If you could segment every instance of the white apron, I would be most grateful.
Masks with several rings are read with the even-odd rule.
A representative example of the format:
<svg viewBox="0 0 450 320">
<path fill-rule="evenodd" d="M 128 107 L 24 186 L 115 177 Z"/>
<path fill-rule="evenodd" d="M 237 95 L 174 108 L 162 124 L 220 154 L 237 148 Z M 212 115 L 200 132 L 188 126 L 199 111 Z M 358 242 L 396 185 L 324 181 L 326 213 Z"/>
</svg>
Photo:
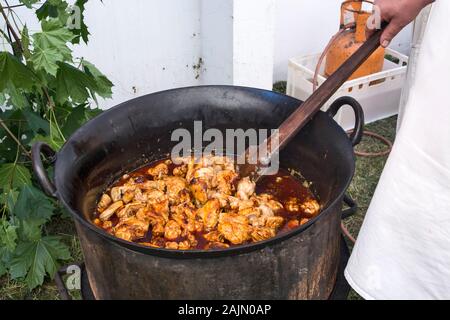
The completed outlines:
<svg viewBox="0 0 450 320">
<path fill-rule="evenodd" d="M 430 18 L 425 30 L 423 41 L 417 56 L 417 61 L 407 93 L 408 97 L 402 111 L 401 124 L 392 153 L 389 158 L 360 232 L 345 274 L 352 287 L 365 299 L 450 299 L 450 0 L 437 0 L 431 9 Z"/>
</svg>

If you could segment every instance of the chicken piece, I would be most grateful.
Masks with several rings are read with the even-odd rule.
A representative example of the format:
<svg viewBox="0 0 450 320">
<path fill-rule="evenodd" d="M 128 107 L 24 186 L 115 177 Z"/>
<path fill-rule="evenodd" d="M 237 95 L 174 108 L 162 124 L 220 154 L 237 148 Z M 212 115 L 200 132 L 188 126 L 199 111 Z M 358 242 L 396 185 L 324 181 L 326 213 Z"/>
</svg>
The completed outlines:
<svg viewBox="0 0 450 320">
<path fill-rule="evenodd" d="M 237 192 L 237 196 L 242 200 L 248 200 L 250 196 L 254 193 L 256 185 L 255 183 L 250 180 L 250 178 L 246 177 L 242 179 L 241 179 L 239 183 L 238 182 Z"/>
<path fill-rule="evenodd" d="M 114 229 L 114 235 L 119 238 L 129 241 L 133 241 L 144 237 L 147 232 L 149 228 L 149 224 L 134 217 L 132 217 L 121 221 Z"/>
<path fill-rule="evenodd" d="M 190 190 L 196 202 L 201 205 L 202 204 L 206 203 L 208 200 L 207 190 L 207 186 L 205 182 L 197 180 L 194 180 L 192 184 L 190 186 Z"/>
<path fill-rule="evenodd" d="M 251 233 L 252 240 L 256 242 L 259 241 L 261 241 L 269 239 L 275 236 L 276 234 L 275 230 L 271 228 L 263 227 L 256 227 L 258 228 L 253 228 L 253 230 Z"/>
<path fill-rule="evenodd" d="M 142 220 L 140 221 L 145 221 L 149 222 L 150 220 L 150 211 L 144 206 L 145 207 L 140 207 L 137 211 L 135 215 L 137 219 Z"/>
<path fill-rule="evenodd" d="M 313 217 L 319 213 L 320 207 L 319 203 L 315 200 L 314 199 L 310 199 L 300 205 L 302 206 L 300 206 L 304 213 L 308 214 L 309 217 Z"/>
<path fill-rule="evenodd" d="M 163 163 L 161 163 L 157 165 L 149 169 L 148 169 L 147 173 L 157 180 L 162 178 L 163 177 L 168 175 L 169 171 L 167 164 Z"/>
<path fill-rule="evenodd" d="M 164 237 L 169 240 L 175 240 L 180 237 L 182 231 L 180 226 L 176 221 L 172 220 L 171 220 L 166 224 L 165 229 Z"/>
<path fill-rule="evenodd" d="M 102 195 L 98 203 L 97 209 L 100 213 L 104 211 L 112 202 L 112 201 L 111 197 L 107 194 L 106 193 Z"/>
<path fill-rule="evenodd" d="M 139 188 L 143 190 L 157 190 L 162 191 L 164 192 L 166 187 L 165 182 L 164 180 L 158 180 L 152 181 L 146 180 L 148 181 L 145 181 L 136 185 Z"/>
<path fill-rule="evenodd" d="M 296 219 L 294 219 L 290 220 L 287 224 L 287 227 L 290 229 L 294 229 L 300 226 L 300 221 Z"/>
<path fill-rule="evenodd" d="M 250 207 L 239 211 L 238 214 L 242 216 L 244 216 L 248 218 L 253 217 L 259 217 L 261 214 L 258 208 L 252 207 Z"/>
<path fill-rule="evenodd" d="M 157 190 L 152 190 L 145 193 L 147 200 L 147 206 L 148 210 L 155 212 L 160 215 L 164 216 L 165 217 L 167 222 L 169 215 L 169 201 L 167 197 L 164 193 L 164 192 Z"/>
<path fill-rule="evenodd" d="M 194 171 L 194 179 L 203 181 L 205 182 L 210 186 L 212 181 L 214 177 L 214 172 L 213 168 L 209 167 L 202 167 Z"/>
<path fill-rule="evenodd" d="M 129 217 L 134 214 L 138 210 L 141 208 L 145 207 L 145 204 L 138 202 L 133 202 L 135 203 L 128 204 L 126 205 L 116 213 L 117 217 L 120 219 L 126 218 Z"/>
<path fill-rule="evenodd" d="M 132 201 L 135 195 L 135 192 L 131 191 L 126 191 L 123 196 L 122 201 L 126 204 Z"/>
<path fill-rule="evenodd" d="M 106 229 L 110 230 L 113 226 L 113 222 L 110 220 L 106 220 L 108 221 L 104 221 L 101 227 L 104 229 Z"/>
<path fill-rule="evenodd" d="M 190 232 L 194 232 L 196 231 L 195 222 L 194 217 L 195 219 L 195 213 L 196 212 L 192 213 L 193 211 L 188 207 L 184 205 L 180 205 L 176 207 L 172 207 L 171 212 L 171 219 L 175 220 L 182 228 L 183 229 L 182 234 L 182 236 L 187 236 Z"/>
<path fill-rule="evenodd" d="M 254 198 L 260 205 L 264 205 L 271 209 L 274 213 L 275 212 L 284 208 L 282 204 L 280 202 L 276 201 L 272 195 L 266 194 L 263 194 L 259 195 L 254 197 Z"/>
<path fill-rule="evenodd" d="M 166 198 L 166 200 L 158 201 L 160 202 L 149 203 L 147 208 L 155 212 L 159 215 L 163 217 L 167 222 L 169 218 L 169 202 Z"/>
<path fill-rule="evenodd" d="M 274 213 L 272 209 L 266 205 L 264 204 L 262 204 L 258 207 L 260 211 L 262 216 L 267 217 L 273 217 L 274 215 Z"/>
<path fill-rule="evenodd" d="M 166 177 L 164 180 L 166 184 L 166 195 L 168 196 L 170 203 L 177 203 L 182 202 L 179 197 L 180 193 L 186 189 L 187 187 L 187 183 L 185 179 L 178 177 Z M 186 197 L 183 198 L 186 199 Z"/>
<path fill-rule="evenodd" d="M 215 178 L 215 185 L 217 186 L 217 190 L 221 193 L 227 195 L 231 195 L 231 194 L 234 189 L 234 184 L 233 186 L 234 181 L 238 176 L 235 171 L 226 170 L 222 170 L 217 173 Z"/>
<path fill-rule="evenodd" d="M 191 247 L 194 248 L 198 245 L 198 242 L 196 238 L 193 234 L 189 234 L 188 233 L 187 238 L 189 242 Z"/>
<path fill-rule="evenodd" d="M 124 186 L 114 187 L 112 188 L 110 192 L 111 198 L 113 202 L 116 202 L 122 200 L 122 198 L 125 193 L 126 192 L 133 191 L 137 188 L 135 186 L 129 185 L 122 185 Z"/>
<path fill-rule="evenodd" d="M 174 168 L 172 173 L 174 176 L 178 176 L 183 177 L 186 175 L 187 171 L 187 166 L 188 165 L 184 164 L 175 168 Z"/>
<path fill-rule="evenodd" d="M 155 203 L 163 201 L 167 199 L 167 197 L 165 193 L 161 191 L 156 189 L 152 189 L 152 190 L 145 192 L 145 194 L 146 198 L 149 203 Z"/>
<path fill-rule="evenodd" d="M 303 225 L 309 222 L 309 219 L 305 218 L 301 218 L 300 223 L 300 225 Z"/>
<path fill-rule="evenodd" d="M 116 211 L 121 208 L 124 204 L 122 201 L 119 201 L 115 202 L 111 205 L 105 210 L 100 214 L 99 218 L 104 221 L 108 220 L 111 216 L 113 216 Z"/>
<path fill-rule="evenodd" d="M 166 221 L 164 217 L 153 212 L 147 211 L 146 212 L 146 216 L 152 226 L 152 233 L 157 236 L 160 236 L 164 235 Z"/>
<path fill-rule="evenodd" d="M 278 216 L 275 216 L 271 217 L 267 217 L 266 220 L 265 226 L 271 228 L 275 230 L 277 230 L 283 225 L 284 221 L 285 221 L 283 217 Z"/>
<path fill-rule="evenodd" d="M 220 202 L 216 199 L 212 199 L 207 202 L 202 208 L 198 209 L 197 214 L 202 220 L 205 228 L 206 230 L 210 230 L 214 228 L 217 224 L 219 219 L 220 206 Z"/>
<path fill-rule="evenodd" d="M 183 241 L 178 243 L 178 250 L 189 250 L 191 246 L 190 242 L 187 240 Z"/>
<path fill-rule="evenodd" d="M 200 232 L 204 231 L 204 226 L 202 222 L 197 220 L 194 221 L 195 232 L 201 233 Z"/>
<path fill-rule="evenodd" d="M 223 193 L 217 192 L 210 190 L 208 193 L 208 198 L 211 199 L 216 199 L 219 201 L 221 209 L 222 208 L 224 208 L 228 206 L 228 197 L 227 195 Z"/>
<path fill-rule="evenodd" d="M 179 246 L 177 242 L 166 242 L 165 244 L 165 248 L 167 249 L 178 250 Z"/>
<path fill-rule="evenodd" d="M 236 245 L 241 244 L 250 239 L 250 228 L 247 217 L 238 214 L 232 213 L 225 213 L 221 215 L 218 227 L 218 230 L 227 240 Z"/>
<path fill-rule="evenodd" d="M 240 202 L 239 198 L 232 196 L 228 196 L 228 200 L 230 208 L 234 210 L 238 210 L 239 208 Z"/>
<path fill-rule="evenodd" d="M 203 235 L 203 236 L 207 241 L 212 242 L 224 242 L 225 238 L 224 237 L 220 232 L 216 231 L 212 231 L 208 233 Z"/>
<path fill-rule="evenodd" d="M 238 209 L 240 210 L 244 210 L 248 208 L 252 208 L 255 207 L 255 201 L 252 199 L 248 199 L 250 200 L 240 200 L 238 204 Z"/>
</svg>

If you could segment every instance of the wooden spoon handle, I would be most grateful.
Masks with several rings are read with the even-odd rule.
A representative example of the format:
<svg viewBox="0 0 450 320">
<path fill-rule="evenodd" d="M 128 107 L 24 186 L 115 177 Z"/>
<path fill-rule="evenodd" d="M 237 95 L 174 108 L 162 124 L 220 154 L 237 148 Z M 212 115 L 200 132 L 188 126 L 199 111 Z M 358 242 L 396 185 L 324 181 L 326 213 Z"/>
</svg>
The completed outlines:
<svg viewBox="0 0 450 320">
<path fill-rule="evenodd" d="M 271 148 L 273 137 L 269 137 L 258 149 L 268 151 L 268 158 L 272 159 L 275 154 L 285 147 L 290 140 L 306 125 L 321 108 L 347 80 L 370 56 L 373 52 L 379 48 L 380 44 L 380 39 L 385 26 L 378 30 L 349 58 L 303 103 L 283 122 L 279 128 L 278 137 L 279 142 L 275 148 Z M 246 164 L 239 167 L 241 176 L 250 176 L 257 182 L 265 170 L 259 171 L 261 164 L 255 165 Z M 249 149 L 246 151 L 247 159 L 251 158 Z"/>
<path fill-rule="evenodd" d="M 377 31 L 349 58 L 303 103 L 283 122 L 279 128 L 279 150 L 271 150 L 271 153 L 277 152 L 285 146 L 313 117 L 321 108 L 360 66 L 369 58 L 371 54 L 379 48 L 380 44 L 380 40 L 383 29 Z"/>
</svg>

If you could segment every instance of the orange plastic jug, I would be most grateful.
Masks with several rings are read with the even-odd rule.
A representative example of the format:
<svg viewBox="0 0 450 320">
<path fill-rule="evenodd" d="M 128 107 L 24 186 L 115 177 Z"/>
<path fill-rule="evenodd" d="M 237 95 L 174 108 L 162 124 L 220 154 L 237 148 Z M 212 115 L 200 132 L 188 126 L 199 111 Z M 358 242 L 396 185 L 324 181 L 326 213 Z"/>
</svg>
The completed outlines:
<svg viewBox="0 0 450 320">
<path fill-rule="evenodd" d="M 329 76 L 337 70 L 347 58 L 351 56 L 366 40 L 365 30 L 367 22 L 371 14 L 371 13 L 362 9 L 363 2 L 371 3 L 370 1 L 362 0 L 357 1 L 345 1 L 341 7 L 341 28 L 344 28 L 350 24 L 354 26 L 346 30 L 332 43 L 328 51 L 326 58 L 325 75 Z M 384 63 L 385 49 L 381 47 L 372 54 L 372 56 L 351 76 L 350 80 L 376 73 L 381 71 Z M 353 23 L 348 21 L 349 19 L 353 19 Z"/>
</svg>

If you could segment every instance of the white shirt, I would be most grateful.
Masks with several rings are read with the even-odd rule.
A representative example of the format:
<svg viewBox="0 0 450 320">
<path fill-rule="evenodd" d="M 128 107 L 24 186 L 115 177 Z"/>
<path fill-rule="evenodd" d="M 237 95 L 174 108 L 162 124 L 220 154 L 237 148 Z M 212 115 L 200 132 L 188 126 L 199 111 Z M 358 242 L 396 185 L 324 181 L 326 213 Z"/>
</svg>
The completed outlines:
<svg viewBox="0 0 450 320">
<path fill-rule="evenodd" d="M 403 109 L 401 127 L 364 222 L 345 273 L 347 279 L 353 288 L 365 299 L 450 299 L 450 0 L 437 0 L 431 9 L 430 18 L 425 30 L 422 44 L 418 53 L 413 79 L 409 85 L 407 102 Z"/>
</svg>

